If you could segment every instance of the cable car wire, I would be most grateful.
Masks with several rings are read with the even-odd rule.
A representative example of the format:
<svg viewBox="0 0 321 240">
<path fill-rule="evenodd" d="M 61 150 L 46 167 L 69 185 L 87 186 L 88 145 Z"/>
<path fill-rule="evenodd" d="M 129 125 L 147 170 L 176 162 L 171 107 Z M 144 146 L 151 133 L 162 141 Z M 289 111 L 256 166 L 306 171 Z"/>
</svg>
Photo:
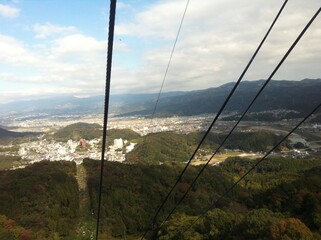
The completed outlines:
<svg viewBox="0 0 321 240">
<path fill-rule="evenodd" d="M 157 97 L 153 111 L 151 117 L 151 119 L 153 119 L 156 112 L 157 108 L 160 98 L 163 88 L 171 63 L 172 59 L 177 43 L 181 30 L 185 17 L 189 4 L 190 0 L 187 0 L 183 14 L 183 15 L 181 19 L 180 23 L 173 46 L 167 66 L 165 72 L 161 85 L 160 90 Z"/>
<path fill-rule="evenodd" d="M 153 110 L 150 116 L 150 120 L 149 125 L 151 126 L 153 120 L 157 109 L 160 98 L 167 76 L 176 47 L 178 40 L 183 24 L 189 4 L 190 0 L 187 0 L 184 10 L 179 26 L 175 39 L 170 55 L 165 71 L 160 88 L 160 89 L 157 96 Z M 144 137 L 142 145 L 142 149 L 146 147 L 146 137 Z M 143 131 L 144 133 L 146 132 L 144 131 Z"/>
<path fill-rule="evenodd" d="M 199 149 L 206 138 L 222 112 L 225 108 L 228 102 L 234 93 L 236 89 L 240 83 L 248 69 L 252 63 L 272 29 L 279 17 L 285 6 L 288 1 L 289 0 L 285 0 L 279 11 L 268 30 L 264 37 L 260 43 L 256 50 L 237 81 L 228 96 L 225 100 L 217 114 L 206 132 L 187 163 L 184 168 L 183 170 L 177 179 L 177 180 L 168 193 L 158 209 L 157 210 L 153 218 L 151 226 L 153 227 L 156 224 L 157 218 L 161 210 L 164 206 L 174 189 L 180 181 L 186 170 L 190 164 Z M 145 237 L 148 231 L 149 230 L 147 230 L 142 237 L 141 240 Z"/>
<path fill-rule="evenodd" d="M 320 8 L 304 28 L 297 38 L 288 50 L 277 66 L 269 77 L 265 82 L 259 91 L 253 99 L 247 108 L 234 126 L 230 131 L 216 150 L 212 155 L 210 158 L 202 168 L 182 197 L 179 201 L 174 207 L 170 213 L 162 223 L 160 226 L 161 227 L 169 218 L 187 195 L 188 193 L 192 188 L 197 180 L 203 172 L 207 166 L 213 158 L 221 148 L 230 136 L 249 110 L 259 96 L 265 88 L 275 74 L 295 47 L 304 34 L 313 22 L 315 18 L 316 18 L 320 11 Z"/>
<path fill-rule="evenodd" d="M 96 240 L 98 239 L 99 231 L 100 218 L 101 206 L 102 191 L 103 185 L 103 176 L 104 168 L 105 154 L 107 135 L 107 127 L 109 107 L 110 91 L 111 79 L 112 57 L 113 52 L 114 30 L 115 23 L 116 7 L 116 0 L 110 0 L 110 10 L 109 19 L 108 42 L 107 52 L 106 75 L 105 93 L 104 112 L 103 132 L 102 141 L 102 151 L 101 155 L 100 178 L 99 188 L 98 205 L 97 215 L 96 232 Z"/>
</svg>

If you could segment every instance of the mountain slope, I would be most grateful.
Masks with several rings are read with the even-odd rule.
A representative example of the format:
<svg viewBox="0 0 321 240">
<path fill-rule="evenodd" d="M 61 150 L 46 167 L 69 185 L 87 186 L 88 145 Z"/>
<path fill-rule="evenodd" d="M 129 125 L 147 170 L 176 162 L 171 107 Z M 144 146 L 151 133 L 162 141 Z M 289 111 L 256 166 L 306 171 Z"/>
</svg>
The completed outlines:
<svg viewBox="0 0 321 240">
<path fill-rule="evenodd" d="M 283 109 L 293 111 L 300 113 L 298 117 L 308 112 L 321 101 L 320 93 L 321 91 L 321 79 L 311 80 L 308 79 L 300 81 L 271 81 L 250 110 L 250 111 L 255 112 L 278 110 Z M 157 110 L 157 115 L 194 115 L 208 113 L 216 113 L 234 85 L 234 83 L 229 83 L 217 88 L 188 92 L 183 95 L 164 98 L 159 102 Z M 262 79 L 258 81 L 248 81 L 242 82 L 231 99 L 225 110 L 231 112 L 235 111 L 239 113 L 244 111 L 264 82 Z M 134 111 L 125 115 L 150 115 L 154 104 L 151 103 L 144 111 Z"/>
<path fill-rule="evenodd" d="M 4 139 L 15 138 L 21 137 L 32 136 L 38 135 L 41 133 L 31 132 L 17 132 L 11 131 L 1 128 L 0 129 L 0 139 Z"/>
</svg>

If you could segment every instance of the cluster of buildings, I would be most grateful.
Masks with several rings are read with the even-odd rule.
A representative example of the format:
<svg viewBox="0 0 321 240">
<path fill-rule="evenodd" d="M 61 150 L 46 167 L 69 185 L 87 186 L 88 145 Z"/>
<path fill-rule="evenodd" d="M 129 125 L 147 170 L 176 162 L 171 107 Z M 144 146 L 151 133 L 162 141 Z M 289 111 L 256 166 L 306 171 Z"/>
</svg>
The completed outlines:
<svg viewBox="0 0 321 240">
<path fill-rule="evenodd" d="M 146 134 L 159 132 L 172 131 L 180 133 L 188 133 L 202 130 L 206 129 L 210 122 L 209 120 L 212 119 L 212 115 L 201 115 L 197 116 L 190 116 L 186 117 L 182 116 L 178 117 L 158 118 L 149 119 L 147 118 L 112 118 L 108 124 L 108 127 L 114 129 L 130 129 L 142 135 L 146 135 Z"/>
<path fill-rule="evenodd" d="M 18 154 L 27 164 L 31 164 L 42 160 L 57 161 L 73 161 L 77 164 L 81 164 L 84 158 L 89 158 L 99 160 L 101 156 L 101 140 L 97 139 L 93 139 L 89 141 L 82 139 L 78 141 L 69 140 L 66 142 L 57 142 L 53 140 L 48 140 L 45 139 L 21 144 L 19 149 Z M 126 154 L 134 149 L 136 143 L 131 143 L 126 140 L 120 139 L 114 139 L 114 144 L 110 146 L 107 152 L 107 161 L 116 161 L 121 162 L 125 161 Z"/>
<path fill-rule="evenodd" d="M 43 160 L 58 161 L 64 160 L 67 161 L 74 161 L 78 164 L 82 163 L 82 160 L 87 157 L 95 159 L 99 157 L 98 146 L 100 140 L 96 139 L 93 139 L 88 142 L 82 139 L 78 142 L 71 140 L 66 141 L 68 142 L 57 142 L 53 140 L 49 141 L 45 139 L 21 144 L 18 152 L 19 156 L 23 159 L 27 159 L 29 163 L 32 163 Z"/>
<path fill-rule="evenodd" d="M 111 146 L 109 146 L 109 149 L 107 153 L 107 157 L 108 161 L 115 161 L 122 162 L 126 160 L 126 153 L 127 153 L 133 150 L 136 144 L 137 143 L 130 143 L 126 140 L 124 140 L 121 138 L 117 139 L 114 139 L 114 144 Z"/>
</svg>

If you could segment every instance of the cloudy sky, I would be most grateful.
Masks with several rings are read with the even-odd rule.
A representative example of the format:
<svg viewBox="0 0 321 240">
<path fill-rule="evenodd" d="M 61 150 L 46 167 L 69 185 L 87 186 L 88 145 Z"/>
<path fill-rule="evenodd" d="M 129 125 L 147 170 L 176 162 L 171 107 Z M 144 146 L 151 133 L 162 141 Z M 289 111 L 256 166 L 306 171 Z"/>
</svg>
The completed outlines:
<svg viewBox="0 0 321 240">
<path fill-rule="evenodd" d="M 59 94 L 83 97 L 104 93 L 105 80 L 107 24 L 109 8 L 109 1 L 95 0 L 66 1 L 62 0 L 0 0 L 0 104 L 17 99 L 32 99 Z M 164 87 L 164 91 L 192 90 L 218 86 L 224 83 L 234 81 L 238 78 L 283 3 L 283 0 L 190 0 L 185 19 Z M 112 74 L 112 93 L 132 93 L 157 92 L 161 84 L 185 6 L 187 0 L 119 0 L 117 4 L 113 69 Z M 266 79 L 302 29 L 321 5 L 319 0 L 290 0 L 263 48 L 245 78 L 247 80 Z M 274 78 L 278 79 L 299 80 L 306 78 L 321 78 L 321 16 L 319 16 Z"/>
</svg>

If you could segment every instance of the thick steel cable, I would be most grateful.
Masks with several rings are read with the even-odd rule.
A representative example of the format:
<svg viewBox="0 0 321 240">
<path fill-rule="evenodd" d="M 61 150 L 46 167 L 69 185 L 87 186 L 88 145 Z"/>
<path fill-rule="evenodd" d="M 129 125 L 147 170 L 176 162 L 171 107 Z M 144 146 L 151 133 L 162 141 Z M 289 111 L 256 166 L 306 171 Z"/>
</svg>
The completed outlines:
<svg viewBox="0 0 321 240">
<path fill-rule="evenodd" d="M 269 155 L 276 149 L 298 128 L 313 114 L 321 107 L 321 103 L 318 104 L 308 115 L 291 130 L 287 135 L 282 138 L 279 143 L 278 143 L 269 151 L 258 161 L 237 181 L 216 200 L 207 210 L 190 224 L 182 233 L 184 233 L 187 231 L 199 220 L 209 211 L 215 207 L 218 203 L 220 201 L 232 191 L 240 182 L 241 181 L 251 172 Z"/>
<path fill-rule="evenodd" d="M 240 76 L 238 80 L 235 84 L 233 88 L 224 102 L 214 119 L 206 132 L 198 145 L 187 163 L 179 176 L 177 180 L 167 195 L 158 209 L 152 221 L 152 226 L 156 223 L 157 219 L 158 216 L 161 210 L 162 209 L 175 188 L 180 181 L 183 175 L 198 151 L 205 139 L 208 135 L 219 117 L 237 88 L 244 76 L 250 66 L 261 48 L 266 39 L 276 22 L 284 8 L 288 0 L 285 0 L 285 1 L 282 6 L 267 32 L 257 48 L 253 55 Z M 141 239 L 143 239 L 146 235 L 148 230 L 147 230 Z"/>
<path fill-rule="evenodd" d="M 230 131 L 216 150 L 212 155 L 210 158 L 202 168 L 182 197 L 172 210 L 165 220 L 164 220 L 160 226 L 161 227 L 169 218 L 184 199 L 192 188 L 197 180 L 210 162 L 227 140 L 244 117 L 261 93 L 267 85 L 278 70 L 283 63 L 294 48 L 306 31 L 320 12 L 320 8 L 319 11 L 316 13 L 305 27 L 284 56 L 272 73 L 261 88 L 247 108 L 234 126 Z"/>
<path fill-rule="evenodd" d="M 99 230 L 100 219 L 101 205 L 103 182 L 104 162 L 105 158 L 105 152 L 107 136 L 107 127 L 109 107 L 110 89 L 111 79 L 112 57 L 113 52 L 114 30 L 116 10 L 116 0 L 110 0 L 110 8 L 109 21 L 108 44 L 107 52 L 106 75 L 105 95 L 104 112 L 104 119 L 103 128 L 102 147 L 101 160 L 100 173 L 100 177 L 98 207 L 97 215 L 96 232 L 96 240 L 98 240 Z"/>
</svg>

